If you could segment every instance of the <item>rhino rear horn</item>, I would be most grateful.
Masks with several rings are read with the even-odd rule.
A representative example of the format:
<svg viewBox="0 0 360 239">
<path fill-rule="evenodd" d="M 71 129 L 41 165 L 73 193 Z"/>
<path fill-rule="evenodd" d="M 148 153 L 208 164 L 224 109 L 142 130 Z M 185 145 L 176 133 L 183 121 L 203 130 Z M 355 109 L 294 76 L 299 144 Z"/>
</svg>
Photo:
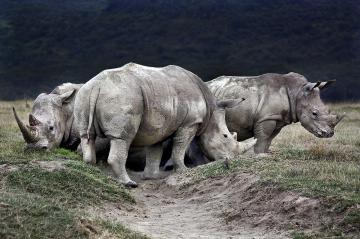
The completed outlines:
<svg viewBox="0 0 360 239">
<path fill-rule="evenodd" d="M 36 117 L 31 114 L 29 116 L 29 122 L 30 126 L 40 125 L 42 123 L 40 121 L 36 119 Z"/>
<path fill-rule="evenodd" d="M 335 78 L 334 80 L 332 80 L 321 82 L 320 86 L 319 84 L 319 89 L 322 90 L 326 88 L 332 84 L 336 82 Z"/>
<path fill-rule="evenodd" d="M 336 120 L 335 125 L 337 125 L 346 115 L 345 111 L 343 114 L 339 115 L 336 116 Z"/>
<path fill-rule="evenodd" d="M 24 139 L 26 143 L 33 143 L 37 141 L 37 136 L 36 131 L 23 123 L 18 116 L 16 111 L 14 107 L 13 106 L 13 110 L 14 116 L 22 134 Z"/>
</svg>

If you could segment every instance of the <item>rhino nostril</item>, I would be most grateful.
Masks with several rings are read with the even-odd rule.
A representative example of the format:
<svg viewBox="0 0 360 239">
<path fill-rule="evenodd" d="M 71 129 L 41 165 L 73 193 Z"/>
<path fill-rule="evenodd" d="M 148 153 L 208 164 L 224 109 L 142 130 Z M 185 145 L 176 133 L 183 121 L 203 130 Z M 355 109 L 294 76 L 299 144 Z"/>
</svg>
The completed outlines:
<svg viewBox="0 0 360 239">
<path fill-rule="evenodd" d="M 42 146 L 41 149 L 46 150 L 49 148 L 46 146 Z"/>
</svg>

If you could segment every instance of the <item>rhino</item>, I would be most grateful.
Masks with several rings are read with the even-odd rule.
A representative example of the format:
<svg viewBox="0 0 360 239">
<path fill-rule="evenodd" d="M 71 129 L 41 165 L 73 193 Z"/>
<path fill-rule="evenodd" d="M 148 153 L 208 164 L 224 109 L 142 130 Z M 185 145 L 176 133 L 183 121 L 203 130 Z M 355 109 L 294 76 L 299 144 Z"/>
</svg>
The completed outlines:
<svg viewBox="0 0 360 239">
<path fill-rule="evenodd" d="M 76 149 L 80 142 L 80 139 L 73 123 L 74 119 L 73 114 L 74 101 L 77 91 L 81 88 L 82 84 L 65 83 L 55 88 L 50 94 L 42 93 L 35 99 L 31 113 L 29 115 L 29 124 L 25 124 L 19 117 L 14 107 L 13 110 L 14 116 L 26 143 L 26 149 L 39 149 L 50 150 L 54 148 L 61 147 L 69 149 Z"/>
<path fill-rule="evenodd" d="M 109 138 L 110 142 L 110 152 L 107 160 L 119 182 L 129 187 L 136 187 L 137 183 L 129 178 L 125 166 L 130 146 L 146 147 L 146 165 L 144 171 L 144 178 L 157 178 L 159 174 L 159 165 L 163 151 L 162 142 L 171 137 L 172 141 L 172 149 L 171 158 L 174 163 L 174 167 L 177 172 L 185 170 L 184 158 L 186 149 L 196 135 L 199 140 L 199 145 L 207 157 L 214 160 L 219 159 L 227 159 L 246 150 L 255 144 L 255 140 L 246 144 L 242 144 L 233 139 L 225 123 L 225 109 L 237 106 L 243 99 L 234 100 L 230 99 L 217 102 L 203 81 L 193 73 L 178 66 L 172 65 L 157 68 L 145 66 L 133 63 L 129 63 L 119 68 L 104 70 L 83 85 L 78 92 L 74 107 L 74 122 L 79 131 L 84 162 L 91 163 L 96 163 L 95 146 L 95 137 Z"/>
<path fill-rule="evenodd" d="M 257 76 L 221 76 L 208 82 L 207 85 L 211 91 L 219 100 L 240 98 L 244 96 L 247 100 L 246 104 L 241 104 L 231 108 L 226 108 L 226 122 L 229 130 L 237 133 L 238 140 L 244 140 L 251 137 L 255 137 L 257 141 L 254 147 L 255 153 L 267 153 L 272 141 L 284 126 L 298 122 L 307 130 L 316 136 L 322 138 L 332 137 L 334 134 L 334 128 L 343 118 L 346 114 L 340 115 L 332 114 L 324 104 L 320 98 L 320 91 L 331 85 L 335 80 L 321 82 L 311 83 L 302 75 L 291 72 L 287 74 L 279 74 L 269 73 Z"/>
<path fill-rule="evenodd" d="M 59 147 L 77 151 L 81 154 L 81 147 L 78 147 L 80 143 L 80 138 L 77 130 L 73 123 L 74 102 L 78 91 L 84 84 L 62 83 L 49 93 L 42 93 L 34 100 L 32 109 L 29 115 L 29 121 L 27 124 L 20 120 L 20 119 L 14 107 L 13 110 L 14 116 L 26 143 L 25 149 L 42 150 L 51 150 Z M 146 155 L 143 147 L 132 147 L 129 152 L 127 164 L 128 168 L 137 171 L 143 170 L 145 166 L 145 159 Z M 197 144 L 193 141 L 192 147 L 187 149 L 187 155 L 186 162 L 188 166 L 195 166 L 210 162 L 202 153 Z M 110 148 L 110 143 L 108 139 L 97 138 L 95 142 L 96 146 L 97 159 L 106 159 Z M 171 138 L 162 144 L 165 152 L 163 156 L 161 165 L 167 170 L 171 169 L 173 165 L 168 161 L 171 148 Z M 236 133 L 232 132 L 232 136 L 236 138 Z"/>
</svg>

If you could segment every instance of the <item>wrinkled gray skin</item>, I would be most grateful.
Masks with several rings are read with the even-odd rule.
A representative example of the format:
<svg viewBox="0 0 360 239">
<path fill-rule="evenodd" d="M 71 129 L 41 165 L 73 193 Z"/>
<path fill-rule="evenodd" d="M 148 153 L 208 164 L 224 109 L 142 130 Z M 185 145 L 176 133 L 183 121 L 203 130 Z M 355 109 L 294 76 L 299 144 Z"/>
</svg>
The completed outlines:
<svg viewBox="0 0 360 239">
<path fill-rule="evenodd" d="M 95 140 L 96 136 L 110 138 L 110 149 L 108 161 L 119 181 L 127 186 L 135 187 L 136 183 L 129 178 L 125 166 L 130 145 L 146 147 L 146 164 L 144 172 L 144 178 L 158 178 L 159 166 L 163 151 L 162 142 L 172 136 L 173 143 L 171 156 L 176 170 L 182 170 L 186 168 L 184 161 L 185 151 L 194 137 L 198 135 L 200 145 L 206 156 L 212 159 L 224 159 L 229 158 L 248 149 L 252 145 L 242 145 L 232 138 L 225 124 L 225 108 L 237 106 L 242 100 L 229 100 L 216 103 L 215 99 L 204 83 L 194 74 L 182 68 L 175 66 L 169 66 L 161 68 L 148 67 L 130 63 L 122 67 L 103 71 L 86 83 L 79 91 L 75 100 L 74 111 L 74 119 L 80 134 L 84 161 L 90 163 L 96 163 L 95 146 Z"/>
<path fill-rule="evenodd" d="M 26 149 L 44 149 L 49 150 L 58 147 L 62 147 L 72 149 L 76 149 L 76 148 L 80 141 L 77 131 L 73 125 L 73 108 L 75 95 L 82 85 L 78 84 L 65 83 L 55 88 L 50 94 L 42 93 L 34 101 L 32 110 L 29 116 L 29 125 L 27 125 L 20 120 L 17 115 L 14 108 L 14 113 L 16 120 L 26 142 Z"/>
<path fill-rule="evenodd" d="M 312 83 L 308 82 L 305 77 L 297 73 L 279 74 L 268 73 L 263 75 L 250 77 L 230 76 L 222 76 L 208 82 L 207 85 L 213 93 L 219 100 L 228 99 L 234 99 L 242 97 L 246 98 L 246 104 L 241 104 L 236 107 L 226 109 L 226 122 L 230 131 L 237 132 L 238 140 L 244 140 L 251 137 L 255 137 L 257 142 L 254 148 L 255 153 L 267 153 L 271 142 L 284 126 L 293 123 L 300 122 L 302 126 L 317 137 L 325 138 L 333 136 L 336 124 L 342 119 L 344 115 L 340 116 L 330 113 L 328 108 L 323 103 L 320 98 L 320 91 L 335 81 Z"/>
<path fill-rule="evenodd" d="M 19 119 L 15 110 L 14 113 L 26 143 L 26 149 L 44 150 L 50 150 L 54 148 L 60 147 L 81 152 L 81 147 L 77 147 L 80 143 L 80 138 L 77 130 L 73 124 L 73 109 L 75 99 L 78 91 L 83 84 L 64 83 L 58 86 L 49 94 L 43 93 L 38 96 L 33 103 L 33 107 L 29 116 L 29 122 L 26 124 Z M 144 168 L 146 154 L 143 147 L 131 147 L 129 151 L 127 166 L 134 170 L 140 170 Z M 189 158 L 188 162 L 191 166 L 195 166 L 209 162 L 209 160 L 203 154 L 197 143 L 193 142 L 186 152 Z M 95 143 L 97 156 L 102 158 L 107 157 L 110 146 L 110 141 L 105 138 L 97 138 Z M 162 162 L 163 164 L 167 162 L 165 168 L 170 169 L 173 165 L 167 154 L 163 155 Z M 171 138 L 163 143 L 163 147 L 166 152 L 171 151 Z"/>
</svg>

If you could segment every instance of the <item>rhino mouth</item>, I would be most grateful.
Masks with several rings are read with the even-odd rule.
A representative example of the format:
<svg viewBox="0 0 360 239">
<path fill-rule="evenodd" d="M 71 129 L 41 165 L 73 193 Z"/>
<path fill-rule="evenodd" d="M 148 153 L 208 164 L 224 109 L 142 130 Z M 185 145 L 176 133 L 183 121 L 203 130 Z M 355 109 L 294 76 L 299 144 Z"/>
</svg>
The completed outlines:
<svg viewBox="0 0 360 239">
<path fill-rule="evenodd" d="M 314 132 L 315 136 L 316 136 L 320 138 L 329 138 L 333 136 L 334 134 L 334 130 L 326 131 L 328 130 L 319 129 Z"/>
</svg>

